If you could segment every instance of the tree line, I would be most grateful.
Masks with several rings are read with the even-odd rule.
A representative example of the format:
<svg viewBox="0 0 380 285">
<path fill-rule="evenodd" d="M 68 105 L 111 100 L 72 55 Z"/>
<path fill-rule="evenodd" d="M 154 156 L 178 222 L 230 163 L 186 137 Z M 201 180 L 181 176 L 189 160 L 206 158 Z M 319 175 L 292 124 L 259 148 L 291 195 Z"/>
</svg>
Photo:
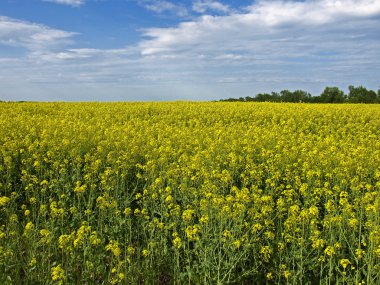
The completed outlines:
<svg viewBox="0 0 380 285">
<path fill-rule="evenodd" d="M 322 93 L 318 96 L 312 96 L 309 92 L 302 90 L 288 91 L 290 90 L 283 90 L 279 92 L 264 93 L 260 93 L 253 97 L 248 96 L 246 97 L 222 99 L 218 101 L 237 102 L 235 101 L 250 102 L 291 102 L 320 103 L 380 103 L 380 89 L 376 92 L 368 89 L 362 86 L 356 87 L 350 85 L 348 88 L 349 91 L 347 95 L 341 90 L 337 87 L 326 87 Z"/>
</svg>

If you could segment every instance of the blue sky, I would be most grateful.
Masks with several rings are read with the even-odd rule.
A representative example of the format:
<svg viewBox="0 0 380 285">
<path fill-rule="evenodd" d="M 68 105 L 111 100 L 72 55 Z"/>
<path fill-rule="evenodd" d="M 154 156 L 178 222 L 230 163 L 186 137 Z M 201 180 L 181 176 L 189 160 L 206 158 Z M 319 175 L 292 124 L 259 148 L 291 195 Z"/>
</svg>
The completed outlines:
<svg viewBox="0 0 380 285">
<path fill-rule="evenodd" d="M 302 89 L 318 96 L 326 86 L 337 86 L 346 91 L 349 84 L 362 85 L 375 90 L 380 89 L 380 0 L 275 0 L 244 1 L 184 0 L 180 1 L 158 0 L 0 0 L 0 100 L 73 101 L 157 101 L 180 100 L 211 100 L 223 98 L 253 96 L 260 92 Z"/>
</svg>

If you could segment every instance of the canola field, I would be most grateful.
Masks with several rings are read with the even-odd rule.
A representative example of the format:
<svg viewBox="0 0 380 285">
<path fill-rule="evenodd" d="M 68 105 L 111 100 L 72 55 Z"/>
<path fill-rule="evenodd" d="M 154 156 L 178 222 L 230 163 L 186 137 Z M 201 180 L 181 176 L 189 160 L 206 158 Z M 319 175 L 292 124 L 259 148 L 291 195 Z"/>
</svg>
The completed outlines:
<svg viewBox="0 0 380 285">
<path fill-rule="evenodd" d="M 202 103 L 176 102 L 172 103 L 0 103 L 0 284 L 380 284 L 380 105 L 325 105 L 258 103 Z"/>
</svg>

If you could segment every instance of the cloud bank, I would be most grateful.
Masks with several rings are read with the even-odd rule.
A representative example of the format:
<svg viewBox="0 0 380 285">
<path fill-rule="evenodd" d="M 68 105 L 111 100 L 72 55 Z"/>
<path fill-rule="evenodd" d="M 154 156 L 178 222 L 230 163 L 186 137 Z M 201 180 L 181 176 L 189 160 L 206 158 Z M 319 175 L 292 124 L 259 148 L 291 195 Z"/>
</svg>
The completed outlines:
<svg viewBox="0 0 380 285">
<path fill-rule="evenodd" d="M 316 39 L 322 37 L 327 30 L 330 35 L 338 32 L 346 33 L 347 37 L 355 37 L 364 32 L 366 28 L 370 28 L 369 32 L 379 31 L 375 24 L 379 20 L 370 18 L 380 15 L 380 1 L 366 0 L 347 1 L 327 0 L 317 0 L 304 2 L 282 1 L 260 1 L 246 8 L 247 13 L 237 13 L 225 16 L 215 16 L 205 15 L 194 21 L 184 22 L 173 28 L 151 28 L 145 30 L 144 35 L 148 39 L 139 44 L 143 55 L 174 52 L 180 53 L 186 50 L 195 50 L 202 51 L 216 47 L 223 49 L 242 49 L 248 51 L 260 45 L 260 42 L 268 40 L 281 41 L 287 38 L 299 42 L 312 38 Z"/>
</svg>

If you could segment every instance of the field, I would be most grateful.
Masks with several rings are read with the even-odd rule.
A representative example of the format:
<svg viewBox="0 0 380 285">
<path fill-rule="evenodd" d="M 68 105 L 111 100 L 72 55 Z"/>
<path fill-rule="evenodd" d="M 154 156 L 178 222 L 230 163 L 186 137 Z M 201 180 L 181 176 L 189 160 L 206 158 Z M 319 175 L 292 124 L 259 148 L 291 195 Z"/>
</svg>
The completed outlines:
<svg viewBox="0 0 380 285">
<path fill-rule="evenodd" d="M 178 102 L 174 103 L 0 103 L 0 284 L 380 284 L 380 105 L 323 105 L 267 103 L 199 103 Z"/>
</svg>

